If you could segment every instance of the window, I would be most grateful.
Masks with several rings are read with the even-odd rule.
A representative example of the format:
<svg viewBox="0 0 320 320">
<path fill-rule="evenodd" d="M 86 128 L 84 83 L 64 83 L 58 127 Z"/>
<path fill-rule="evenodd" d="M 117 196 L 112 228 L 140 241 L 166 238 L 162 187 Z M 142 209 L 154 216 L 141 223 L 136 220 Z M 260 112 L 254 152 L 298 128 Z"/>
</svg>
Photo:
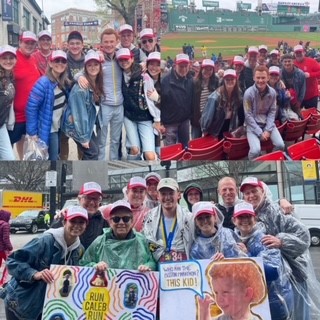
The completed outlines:
<svg viewBox="0 0 320 320">
<path fill-rule="evenodd" d="M 25 8 L 23 8 L 23 26 L 27 29 L 25 30 L 30 30 L 30 12 Z"/>
<path fill-rule="evenodd" d="M 20 24 L 19 17 L 19 2 L 21 1 L 15 0 L 13 2 L 13 21 L 18 24 Z"/>
<path fill-rule="evenodd" d="M 32 30 L 35 34 L 39 33 L 36 31 L 38 31 L 37 26 L 38 26 L 37 19 L 33 17 L 33 21 L 32 19 L 33 23 L 33 30 Z M 41 30 L 40 28 L 39 30 Z"/>
</svg>

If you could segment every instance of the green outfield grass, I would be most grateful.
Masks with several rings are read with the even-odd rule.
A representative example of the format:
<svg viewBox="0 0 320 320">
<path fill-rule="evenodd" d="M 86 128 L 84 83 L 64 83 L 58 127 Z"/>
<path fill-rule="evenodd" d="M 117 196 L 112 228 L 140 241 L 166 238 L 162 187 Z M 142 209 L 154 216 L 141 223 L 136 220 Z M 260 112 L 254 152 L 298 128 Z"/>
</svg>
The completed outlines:
<svg viewBox="0 0 320 320">
<path fill-rule="evenodd" d="M 200 49 L 204 44 L 207 48 L 208 57 L 210 57 L 212 53 L 218 54 L 220 51 L 225 59 L 231 58 L 235 55 L 240 54 L 244 54 L 244 50 L 245 46 L 265 44 L 271 50 L 277 47 L 278 41 L 284 40 L 291 46 L 297 45 L 301 39 L 304 43 L 310 40 L 310 46 L 313 48 L 320 48 L 320 33 L 289 32 L 285 33 L 270 32 L 252 33 L 209 32 L 197 32 L 195 33 L 170 33 L 166 34 L 161 37 L 161 47 L 163 59 L 169 56 L 173 58 L 177 53 L 181 53 L 183 44 L 185 43 L 193 45 L 195 49 L 196 59 L 202 58 Z"/>
</svg>

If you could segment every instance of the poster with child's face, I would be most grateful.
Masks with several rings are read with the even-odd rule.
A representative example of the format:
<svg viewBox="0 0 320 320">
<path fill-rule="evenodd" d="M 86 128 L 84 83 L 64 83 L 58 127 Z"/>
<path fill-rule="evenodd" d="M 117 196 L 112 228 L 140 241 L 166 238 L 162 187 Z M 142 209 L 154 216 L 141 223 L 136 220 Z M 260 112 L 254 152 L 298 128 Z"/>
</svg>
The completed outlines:
<svg viewBox="0 0 320 320">
<path fill-rule="evenodd" d="M 209 320 L 213 319 L 222 320 L 236 319 L 241 313 L 242 319 L 255 320 L 271 320 L 265 277 L 262 261 L 260 258 L 241 258 L 237 259 L 226 259 L 219 261 L 205 260 L 161 263 L 159 268 L 160 274 L 160 319 L 191 320 Z"/>
<path fill-rule="evenodd" d="M 149 272 L 143 273 L 131 270 L 109 269 L 104 272 L 97 272 L 96 268 L 83 267 L 52 265 L 50 269 L 54 275 L 55 281 L 47 286 L 46 294 L 42 316 L 42 320 L 83 320 L 87 319 L 116 320 L 114 319 L 122 320 L 137 319 L 152 320 L 156 320 L 156 315 L 159 285 L 159 277 L 158 272 Z"/>
</svg>

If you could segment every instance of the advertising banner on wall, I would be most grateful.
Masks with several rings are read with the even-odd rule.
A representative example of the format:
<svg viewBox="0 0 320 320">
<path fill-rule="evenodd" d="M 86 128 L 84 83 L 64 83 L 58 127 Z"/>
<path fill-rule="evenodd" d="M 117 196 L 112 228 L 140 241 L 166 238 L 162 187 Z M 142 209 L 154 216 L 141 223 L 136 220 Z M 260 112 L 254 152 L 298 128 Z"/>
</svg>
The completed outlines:
<svg viewBox="0 0 320 320">
<path fill-rule="evenodd" d="M 5 21 L 13 21 L 13 0 L 2 0 L 2 20 Z"/>
</svg>

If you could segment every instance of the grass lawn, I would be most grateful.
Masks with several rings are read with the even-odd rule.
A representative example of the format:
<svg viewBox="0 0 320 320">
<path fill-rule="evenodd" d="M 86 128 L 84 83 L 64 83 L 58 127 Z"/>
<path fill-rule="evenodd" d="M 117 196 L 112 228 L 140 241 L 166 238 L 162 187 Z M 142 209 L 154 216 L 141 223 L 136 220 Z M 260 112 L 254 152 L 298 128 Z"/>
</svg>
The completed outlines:
<svg viewBox="0 0 320 320">
<path fill-rule="evenodd" d="M 269 51 L 277 47 L 278 41 L 284 40 L 291 46 L 297 45 L 301 39 L 304 43 L 310 40 L 310 46 L 313 48 L 320 48 L 320 33 L 289 32 L 283 33 L 272 32 L 250 33 L 211 32 L 197 32 L 195 33 L 170 33 L 166 34 L 161 37 L 161 45 L 162 57 L 165 58 L 168 56 L 174 58 L 176 54 L 181 53 L 183 44 L 186 43 L 194 46 L 196 59 L 201 59 L 202 57 L 200 48 L 204 45 L 207 47 L 207 55 L 209 58 L 213 52 L 217 55 L 220 51 L 224 59 L 231 58 L 235 55 L 240 54 L 244 54 L 244 49 L 248 44 L 248 46 L 264 44 L 268 46 Z"/>
</svg>

